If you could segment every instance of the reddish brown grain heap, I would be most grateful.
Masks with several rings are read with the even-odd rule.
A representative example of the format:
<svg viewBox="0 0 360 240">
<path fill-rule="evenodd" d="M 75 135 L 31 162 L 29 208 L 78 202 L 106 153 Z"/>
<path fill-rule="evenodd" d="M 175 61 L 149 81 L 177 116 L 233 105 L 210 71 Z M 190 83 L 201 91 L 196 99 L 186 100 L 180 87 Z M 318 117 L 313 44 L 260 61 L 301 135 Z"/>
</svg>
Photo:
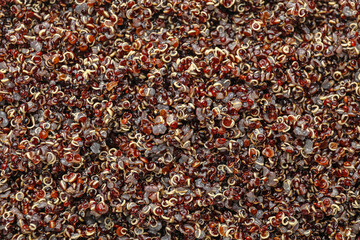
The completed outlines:
<svg viewBox="0 0 360 240">
<path fill-rule="evenodd" d="M 360 73 L 359 2 L 355 0 L 280 0 L 276 1 L 252 0 L 140 0 L 136 1 L 80 0 L 41 1 L 25 0 L 0 0 L 0 239 L 30 239 L 49 240 L 72 239 L 159 239 L 163 240 L 178 239 L 355 239 L 360 229 L 359 163 L 360 141 Z"/>
</svg>

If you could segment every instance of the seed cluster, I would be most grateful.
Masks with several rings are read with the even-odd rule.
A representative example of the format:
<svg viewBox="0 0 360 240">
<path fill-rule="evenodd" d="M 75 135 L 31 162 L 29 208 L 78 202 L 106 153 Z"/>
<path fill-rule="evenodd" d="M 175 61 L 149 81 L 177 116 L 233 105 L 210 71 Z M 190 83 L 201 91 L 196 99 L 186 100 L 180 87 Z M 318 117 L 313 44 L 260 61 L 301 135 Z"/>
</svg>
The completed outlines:
<svg viewBox="0 0 360 240">
<path fill-rule="evenodd" d="M 360 233 L 360 161 L 360 57 L 360 3 L 355 0 L 140 0 L 22 0 L 0 1 L 0 239 L 28 239 L 52 240 L 69 239 L 157 239 L 161 240 L 180 239 L 355 239 Z"/>
</svg>

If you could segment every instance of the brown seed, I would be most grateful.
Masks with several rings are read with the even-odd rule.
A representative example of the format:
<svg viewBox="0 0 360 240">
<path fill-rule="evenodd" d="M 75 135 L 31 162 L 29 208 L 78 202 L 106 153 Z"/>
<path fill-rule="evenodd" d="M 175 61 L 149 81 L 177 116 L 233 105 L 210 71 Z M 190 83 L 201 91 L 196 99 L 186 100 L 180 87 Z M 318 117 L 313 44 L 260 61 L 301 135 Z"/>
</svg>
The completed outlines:
<svg viewBox="0 0 360 240">
<path fill-rule="evenodd" d="M 268 158 L 272 158 L 274 156 L 274 152 L 273 148 L 268 146 L 268 147 L 265 148 L 262 153 L 264 153 L 262 154 Z"/>
</svg>

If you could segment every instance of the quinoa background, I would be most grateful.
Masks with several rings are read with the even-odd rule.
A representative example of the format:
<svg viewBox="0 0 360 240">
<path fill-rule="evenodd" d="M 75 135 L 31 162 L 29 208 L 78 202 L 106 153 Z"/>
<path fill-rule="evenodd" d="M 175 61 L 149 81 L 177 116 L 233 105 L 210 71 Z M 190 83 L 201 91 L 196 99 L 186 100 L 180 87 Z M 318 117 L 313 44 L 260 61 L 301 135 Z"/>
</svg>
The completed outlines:
<svg viewBox="0 0 360 240">
<path fill-rule="evenodd" d="M 284 1 L 236 0 L 187 0 L 71 1 L 0 0 L 0 239 L 26 239 L 56 240 L 65 239 L 247 239 L 359 239 L 360 72 L 359 2 L 347 0 L 331 1 L 297 0 Z"/>
</svg>

